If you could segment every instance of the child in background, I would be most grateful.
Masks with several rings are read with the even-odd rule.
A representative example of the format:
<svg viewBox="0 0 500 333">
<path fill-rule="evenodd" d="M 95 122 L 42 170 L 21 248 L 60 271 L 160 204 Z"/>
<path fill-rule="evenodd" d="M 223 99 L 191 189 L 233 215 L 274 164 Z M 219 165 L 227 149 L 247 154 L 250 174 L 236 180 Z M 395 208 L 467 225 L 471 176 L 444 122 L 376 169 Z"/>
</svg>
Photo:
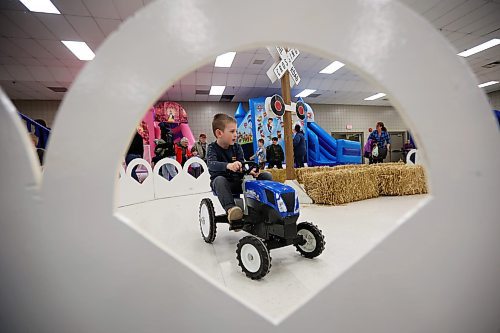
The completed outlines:
<svg viewBox="0 0 500 333">
<path fill-rule="evenodd" d="M 265 150 L 264 149 L 264 141 L 263 139 L 259 139 L 258 142 L 258 149 L 256 153 L 250 157 L 250 160 L 253 160 L 256 155 L 258 159 L 259 169 L 262 170 L 265 168 L 266 154 Z"/>
<path fill-rule="evenodd" d="M 236 142 L 237 138 L 237 127 L 235 119 L 225 114 L 216 114 L 212 122 L 212 129 L 217 141 L 208 145 L 207 152 L 207 163 L 211 180 L 211 186 L 218 198 L 222 206 L 227 213 L 230 224 L 243 218 L 243 212 L 241 208 L 236 206 L 233 195 L 242 193 L 242 180 L 243 182 L 242 164 L 244 161 L 244 155 L 241 146 Z M 251 170 L 250 175 L 260 180 L 272 180 L 272 176 L 266 172 L 261 173 L 255 170 Z"/>
</svg>

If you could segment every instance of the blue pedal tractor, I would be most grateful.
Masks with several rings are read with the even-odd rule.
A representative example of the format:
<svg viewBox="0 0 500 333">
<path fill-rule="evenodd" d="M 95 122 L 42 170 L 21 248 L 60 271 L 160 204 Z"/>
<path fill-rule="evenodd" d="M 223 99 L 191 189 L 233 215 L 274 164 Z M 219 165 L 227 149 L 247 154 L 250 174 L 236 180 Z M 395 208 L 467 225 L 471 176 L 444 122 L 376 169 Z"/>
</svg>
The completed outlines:
<svg viewBox="0 0 500 333">
<path fill-rule="evenodd" d="M 211 243 L 215 240 L 217 224 L 222 223 L 229 224 L 231 230 L 243 230 L 251 234 L 239 240 L 236 251 L 239 264 L 246 276 L 252 279 L 260 279 L 268 273 L 271 267 L 271 261 L 270 250 L 290 245 L 294 245 L 299 253 L 306 258 L 315 258 L 323 252 L 325 245 L 324 237 L 320 229 L 312 223 L 306 222 L 297 223 L 299 215 L 299 201 L 295 191 L 292 187 L 273 181 L 251 180 L 243 180 L 243 199 L 236 198 L 236 203 L 244 212 L 243 218 L 230 224 L 226 214 L 216 215 L 211 199 L 207 198 L 202 199 L 199 210 L 199 218 L 201 234 L 206 243 Z M 254 162 L 244 162 L 244 168 L 246 173 L 258 167 Z"/>
</svg>

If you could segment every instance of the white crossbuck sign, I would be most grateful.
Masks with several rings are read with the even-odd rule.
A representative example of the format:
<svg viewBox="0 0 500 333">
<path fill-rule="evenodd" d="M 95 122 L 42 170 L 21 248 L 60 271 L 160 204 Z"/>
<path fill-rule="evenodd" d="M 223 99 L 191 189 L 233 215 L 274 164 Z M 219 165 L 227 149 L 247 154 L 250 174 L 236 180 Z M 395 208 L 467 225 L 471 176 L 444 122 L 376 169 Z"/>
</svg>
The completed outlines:
<svg viewBox="0 0 500 333">
<path fill-rule="evenodd" d="M 267 72 L 268 76 L 273 83 L 278 79 L 280 79 L 285 73 L 288 70 L 293 81 L 291 81 L 291 85 L 293 85 L 293 82 L 298 85 L 301 79 L 297 71 L 293 65 L 293 61 L 297 58 L 300 53 L 298 49 L 289 49 L 288 52 L 282 47 L 278 47 L 274 48 L 268 47 L 269 51 L 275 60 L 275 62 Z"/>
</svg>

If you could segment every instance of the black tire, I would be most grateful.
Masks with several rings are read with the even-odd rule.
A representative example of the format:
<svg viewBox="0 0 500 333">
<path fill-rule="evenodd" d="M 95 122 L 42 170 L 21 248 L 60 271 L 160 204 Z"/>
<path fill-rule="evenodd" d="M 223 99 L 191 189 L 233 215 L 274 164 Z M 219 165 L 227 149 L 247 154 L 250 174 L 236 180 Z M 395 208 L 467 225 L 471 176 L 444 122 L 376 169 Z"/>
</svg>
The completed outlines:
<svg viewBox="0 0 500 333">
<path fill-rule="evenodd" d="M 302 245 L 295 245 L 298 252 L 303 256 L 311 259 L 316 257 L 322 253 L 325 247 L 326 241 L 325 243 L 324 237 L 321 230 L 315 225 L 311 223 L 307 222 L 302 222 L 297 225 L 297 233 L 298 235 L 302 234 L 306 240 L 306 244 Z"/>
<path fill-rule="evenodd" d="M 211 200 L 207 198 L 201 200 L 199 211 L 199 218 L 201 235 L 206 243 L 211 243 L 215 240 L 216 232 L 215 211 Z"/>
<path fill-rule="evenodd" d="M 254 236 L 246 236 L 238 242 L 236 253 L 239 264 L 246 276 L 254 280 L 262 279 L 270 270 L 271 266 L 271 257 L 269 251 L 262 240 Z"/>
</svg>

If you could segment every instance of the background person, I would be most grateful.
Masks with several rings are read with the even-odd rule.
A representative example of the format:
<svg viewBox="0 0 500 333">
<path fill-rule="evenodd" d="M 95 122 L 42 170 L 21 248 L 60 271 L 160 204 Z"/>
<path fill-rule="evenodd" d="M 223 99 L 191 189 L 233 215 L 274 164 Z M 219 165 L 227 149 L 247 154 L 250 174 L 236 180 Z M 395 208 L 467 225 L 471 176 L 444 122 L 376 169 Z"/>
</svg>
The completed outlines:
<svg viewBox="0 0 500 333">
<path fill-rule="evenodd" d="M 384 123 L 379 121 L 376 125 L 376 130 L 372 131 L 368 138 L 376 141 L 378 149 L 378 154 L 377 158 L 372 161 L 375 163 L 381 163 L 386 158 L 388 150 L 390 149 L 390 143 L 391 145 L 390 137 L 384 125 Z"/>
<path fill-rule="evenodd" d="M 278 138 L 273 136 L 272 140 L 272 144 L 267 147 L 266 150 L 266 156 L 268 163 L 268 168 L 273 168 L 275 165 L 278 169 L 282 169 L 282 165 L 284 160 L 284 153 L 282 148 L 278 143 Z"/>
<path fill-rule="evenodd" d="M 126 165 L 128 166 L 131 161 L 137 158 L 142 158 L 144 153 L 144 149 L 143 140 L 142 136 L 136 130 L 135 134 L 130 145 L 125 158 Z M 140 182 L 136 172 L 138 166 L 136 166 L 132 169 L 131 176 L 138 182 Z"/>
<path fill-rule="evenodd" d="M 155 155 L 152 160 L 153 164 L 164 158 L 168 158 L 175 159 L 175 149 L 173 141 L 173 136 L 171 130 L 166 122 L 160 122 L 159 127 L 161 132 L 160 135 L 160 139 L 155 140 L 156 147 L 155 148 Z M 162 166 L 159 172 L 159 174 L 168 180 L 170 180 L 177 175 L 177 171 L 174 165 L 167 163 Z"/>
<path fill-rule="evenodd" d="M 304 167 L 304 160 L 306 156 L 306 144 L 304 134 L 299 124 L 296 124 L 294 129 L 295 133 L 293 140 L 294 160 L 294 165 L 296 168 L 300 168 Z"/>
<path fill-rule="evenodd" d="M 191 150 L 192 155 L 200 158 L 204 161 L 206 162 L 206 153 L 207 147 L 206 138 L 207 140 L 206 134 L 202 133 L 199 136 L 199 140 L 194 144 Z M 202 167 L 199 163 L 192 163 L 191 166 L 190 173 L 196 178 L 198 178 L 201 174 L 203 172 Z"/>
</svg>

